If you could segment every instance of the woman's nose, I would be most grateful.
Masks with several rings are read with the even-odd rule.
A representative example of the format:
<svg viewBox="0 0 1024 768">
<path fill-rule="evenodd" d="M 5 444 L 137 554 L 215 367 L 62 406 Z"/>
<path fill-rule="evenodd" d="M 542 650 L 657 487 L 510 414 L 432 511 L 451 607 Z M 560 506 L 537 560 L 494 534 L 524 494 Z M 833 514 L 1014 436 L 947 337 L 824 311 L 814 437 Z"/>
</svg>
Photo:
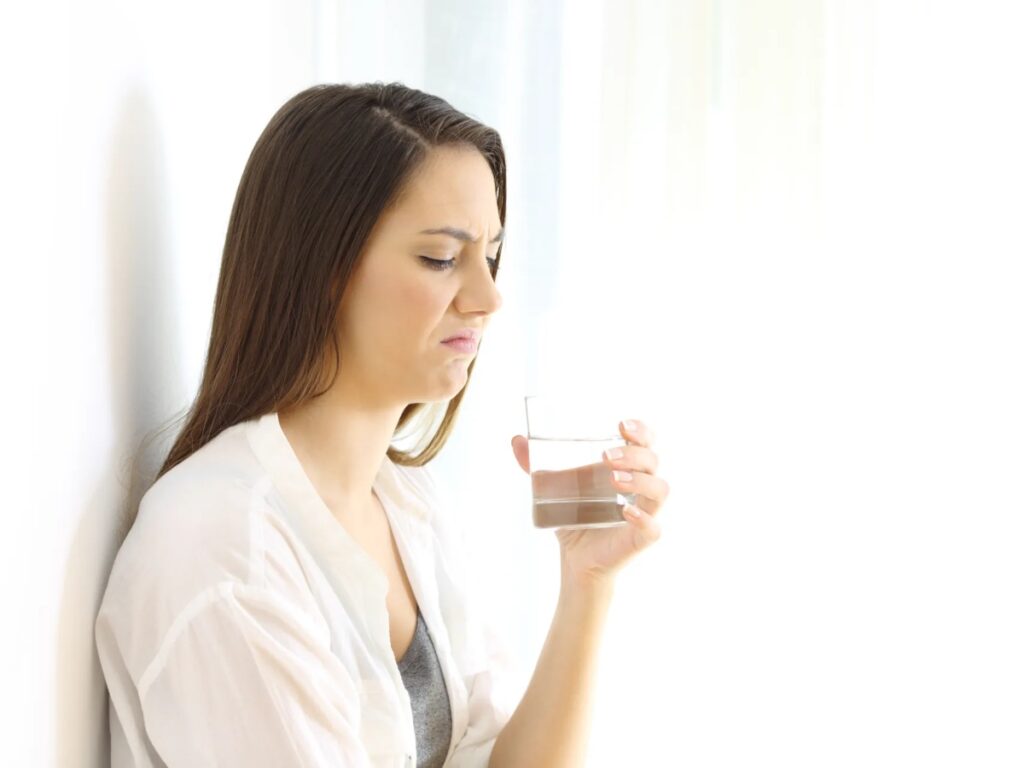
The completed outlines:
<svg viewBox="0 0 1024 768">
<path fill-rule="evenodd" d="M 457 298 L 458 308 L 462 313 L 478 311 L 488 314 L 496 312 L 501 306 L 503 302 L 502 296 L 498 290 L 489 263 L 486 259 L 481 258 L 477 263 L 474 259 L 474 266 L 470 269 Z"/>
</svg>

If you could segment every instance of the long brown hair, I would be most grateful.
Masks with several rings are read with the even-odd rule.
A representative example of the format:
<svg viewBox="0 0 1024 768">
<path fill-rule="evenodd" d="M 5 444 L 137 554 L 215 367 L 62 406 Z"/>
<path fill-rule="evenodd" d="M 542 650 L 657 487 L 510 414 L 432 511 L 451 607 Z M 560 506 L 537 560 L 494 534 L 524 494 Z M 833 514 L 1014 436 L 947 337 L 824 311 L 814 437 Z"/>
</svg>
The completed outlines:
<svg viewBox="0 0 1024 768">
<path fill-rule="evenodd" d="M 319 84 L 297 93 L 276 112 L 256 142 L 242 174 L 228 224 L 215 300 L 210 341 L 201 383 L 186 420 L 155 479 L 169 471 L 229 426 L 306 401 L 328 391 L 342 364 L 334 326 L 343 293 L 371 231 L 383 212 L 399 198 L 406 182 L 434 147 L 453 145 L 477 149 L 488 162 L 495 180 L 497 204 L 503 227 L 506 213 L 506 165 L 500 134 L 457 110 L 443 99 L 402 84 L 376 82 L 361 84 Z M 466 388 L 449 400 L 441 422 L 418 454 L 389 447 L 387 454 L 397 464 L 420 466 L 430 461 L 447 441 Z M 429 414 L 428 404 L 409 404 L 400 416 L 395 434 Z M 329 345 L 333 346 L 333 374 L 324 382 L 324 358 Z M 496 277 L 500 248 L 491 275 Z M 476 359 L 467 367 L 471 376 Z"/>
</svg>

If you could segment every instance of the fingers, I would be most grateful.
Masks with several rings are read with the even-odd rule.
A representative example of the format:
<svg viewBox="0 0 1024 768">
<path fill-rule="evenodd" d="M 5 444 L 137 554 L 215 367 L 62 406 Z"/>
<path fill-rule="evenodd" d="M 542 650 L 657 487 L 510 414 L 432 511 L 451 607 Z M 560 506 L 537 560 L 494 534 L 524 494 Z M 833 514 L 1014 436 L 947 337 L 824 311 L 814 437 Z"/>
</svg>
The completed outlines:
<svg viewBox="0 0 1024 768">
<path fill-rule="evenodd" d="M 624 515 L 638 537 L 638 549 L 659 540 L 661 533 L 661 526 L 655 516 L 669 494 L 669 484 L 662 478 L 657 476 L 658 458 L 652 448 L 655 437 L 652 429 L 641 421 L 636 419 L 621 422 L 619 427 L 628 444 L 619 448 L 617 454 L 613 448 L 603 456 L 604 462 L 611 467 L 613 485 L 626 493 L 635 493 L 636 504 L 624 507 Z"/>
<path fill-rule="evenodd" d="M 613 471 L 612 484 L 624 493 L 637 493 L 637 505 L 651 514 L 656 514 L 668 496 L 670 489 L 667 481 L 663 478 L 645 473 L 626 473 Z"/>
<path fill-rule="evenodd" d="M 620 422 L 619 427 L 621 433 L 630 442 L 648 447 L 653 446 L 655 436 L 653 430 L 640 420 L 633 419 Z"/>
<path fill-rule="evenodd" d="M 657 454 L 650 447 L 654 439 L 653 430 L 640 420 L 625 420 L 619 424 L 623 434 L 629 442 L 627 445 L 610 449 L 603 454 L 603 460 L 612 472 L 612 484 L 623 492 L 636 494 L 637 507 L 652 516 L 656 514 L 669 494 L 669 485 L 664 479 L 656 475 L 659 462 Z"/>
<path fill-rule="evenodd" d="M 637 548 L 640 549 L 659 540 L 662 532 L 660 523 L 651 514 L 632 505 L 627 505 L 624 509 L 624 515 L 629 524 L 634 527 L 635 532 L 640 538 Z"/>
<path fill-rule="evenodd" d="M 610 449 L 603 454 L 603 458 L 606 464 L 613 469 L 632 471 L 640 471 L 655 474 L 657 470 L 659 460 L 654 451 L 647 447 L 636 445 L 627 445 Z"/>
</svg>

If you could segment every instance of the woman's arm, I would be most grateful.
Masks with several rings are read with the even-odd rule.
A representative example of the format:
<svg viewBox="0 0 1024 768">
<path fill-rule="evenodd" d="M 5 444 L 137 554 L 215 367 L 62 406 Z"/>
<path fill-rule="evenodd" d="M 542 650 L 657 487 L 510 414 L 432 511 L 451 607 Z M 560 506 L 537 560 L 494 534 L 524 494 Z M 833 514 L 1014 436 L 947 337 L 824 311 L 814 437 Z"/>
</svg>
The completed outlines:
<svg viewBox="0 0 1024 768">
<path fill-rule="evenodd" d="M 636 505 L 626 505 L 623 510 L 628 525 L 595 529 L 556 529 L 561 555 L 561 588 L 556 612 L 533 676 L 520 703 L 495 740 L 488 768 L 577 768 L 584 763 L 589 732 L 592 699 L 600 641 L 612 597 L 616 575 L 626 563 L 661 537 L 661 526 L 656 517 L 670 491 L 667 481 L 655 474 L 659 458 L 652 449 L 653 432 L 642 420 L 621 421 L 619 427 L 626 442 L 615 454 L 605 453 L 608 469 L 629 473 L 614 479 L 614 486 L 636 494 Z M 526 437 L 517 434 L 512 441 L 512 449 L 523 471 L 529 472 L 529 447 Z"/>
<path fill-rule="evenodd" d="M 488 768 L 573 768 L 584 765 L 590 726 L 593 692 L 600 642 L 614 590 L 614 579 L 582 585 L 570 577 L 563 562 L 561 588 L 554 617 L 534 673 L 520 703 L 495 741 Z"/>
</svg>

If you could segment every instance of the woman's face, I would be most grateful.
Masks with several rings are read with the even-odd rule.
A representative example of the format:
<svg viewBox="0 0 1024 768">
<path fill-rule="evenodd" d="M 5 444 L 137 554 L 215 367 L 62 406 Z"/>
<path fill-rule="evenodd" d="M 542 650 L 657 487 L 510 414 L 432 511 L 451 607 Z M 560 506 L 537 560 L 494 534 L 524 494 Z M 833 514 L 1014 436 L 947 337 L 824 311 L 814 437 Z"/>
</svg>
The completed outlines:
<svg viewBox="0 0 1024 768">
<path fill-rule="evenodd" d="M 493 175 L 484 157 L 474 149 L 436 148 L 407 185 L 401 200 L 378 220 L 355 271 L 346 287 L 339 314 L 338 334 L 341 357 L 340 379 L 371 400 L 367 404 L 390 406 L 451 400 L 464 386 L 475 351 L 466 353 L 441 342 L 468 327 L 482 336 L 492 315 L 503 303 L 490 272 L 502 235 Z M 457 233 L 425 233 L 443 228 L 462 231 L 469 240 L 460 239 Z M 424 258 L 453 262 L 433 265 Z"/>
</svg>

